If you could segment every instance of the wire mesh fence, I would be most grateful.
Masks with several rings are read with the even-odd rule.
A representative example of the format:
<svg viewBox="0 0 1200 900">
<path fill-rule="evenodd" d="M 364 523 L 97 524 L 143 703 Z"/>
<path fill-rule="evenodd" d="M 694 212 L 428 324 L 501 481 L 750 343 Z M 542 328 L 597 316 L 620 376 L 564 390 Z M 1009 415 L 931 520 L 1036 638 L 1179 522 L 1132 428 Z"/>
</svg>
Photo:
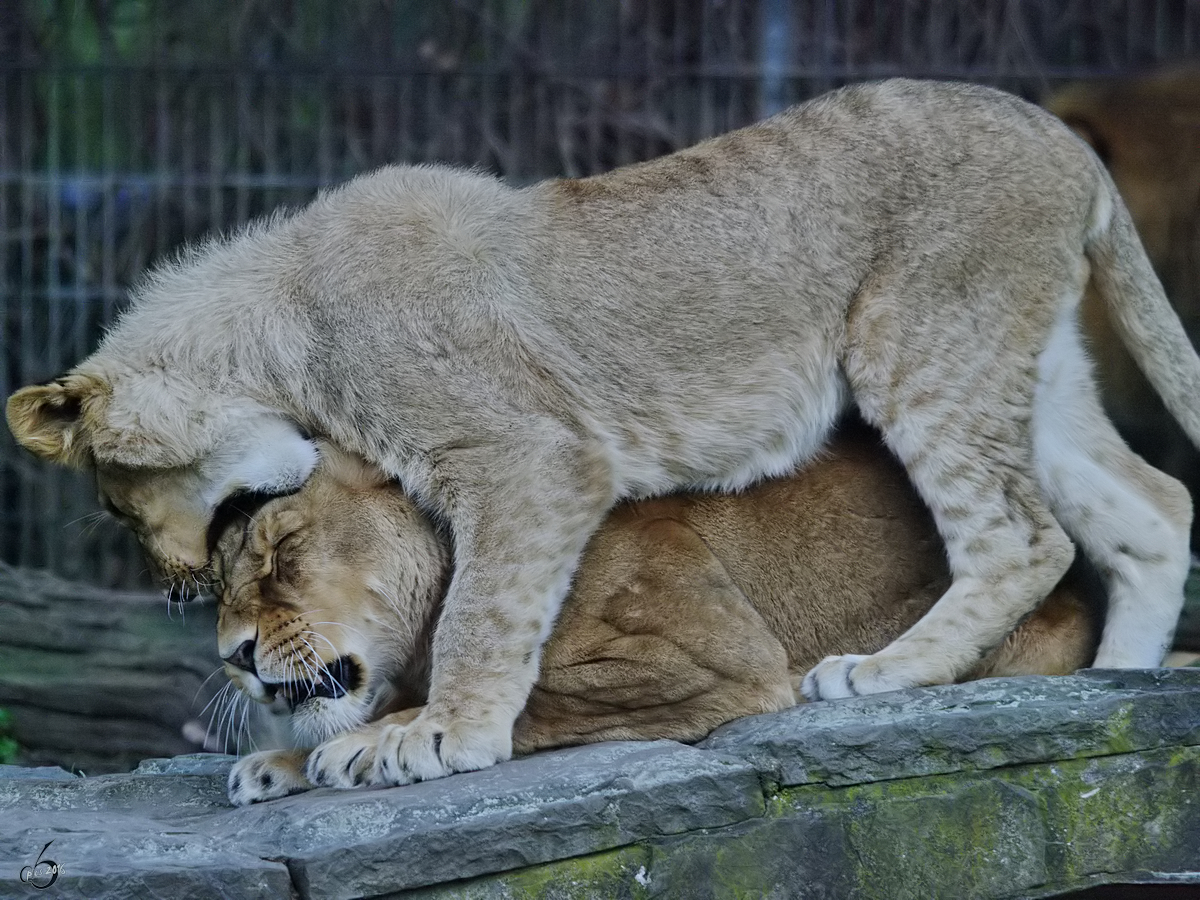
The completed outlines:
<svg viewBox="0 0 1200 900">
<path fill-rule="evenodd" d="M 189 238 L 230 229 L 279 205 L 304 202 L 321 186 L 387 162 L 437 161 L 481 167 L 520 182 L 551 176 L 579 176 L 652 157 L 740 125 L 848 81 L 897 75 L 967 79 L 994 84 L 1034 99 L 1063 81 L 1147 70 L 1200 54 L 1200 3 L 1195 0 L 404 0 L 162 2 L 158 0 L 0 0 L 0 245 L 3 249 L 0 390 L 53 377 L 87 355 L 120 307 L 130 284 L 147 265 Z M 132 586 L 144 579 L 144 567 L 128 536 L 108 522 L 93 522 L 94 491 L 86 478 L 46 467 L 17 449 L 6 432 L 0 440 L 0 550 L 5 560 L 111 586 Z"/>
</svg>

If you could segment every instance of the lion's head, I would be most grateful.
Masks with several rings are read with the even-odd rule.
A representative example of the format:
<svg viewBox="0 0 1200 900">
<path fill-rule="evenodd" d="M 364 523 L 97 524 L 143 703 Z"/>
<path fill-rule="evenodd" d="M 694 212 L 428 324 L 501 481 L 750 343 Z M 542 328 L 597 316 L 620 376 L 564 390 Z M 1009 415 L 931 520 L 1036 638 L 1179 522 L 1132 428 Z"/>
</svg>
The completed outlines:
<svg viewBox="0 0 1200 900">
<path fill-rule="evenodd" d="M 269 500 L 249 521 L 230 526 L 222 533 L 214 555 L 214 572 L 220 587 L 218 647 L 230 679 L 248 696 L 265 703 L 281 695 L 292 708 L 295 728 L 308 738 L 319 740 L 364 723 L 398 690 L 420 690 L 428 677 L 428 643 L 448 567 L 448 552 L 429 519 L 376 469 L 349 454 L 322 444 L 320 465 L 298 493 Z"/>
<path fill-rule="evenodd" d="M 298 489 L 317 463 L 316 447 L 291 421 L 253 402 L 210 395 L 161 372 L 112 371 L 82 367 L 58 379 L 18 390 L 7 401 L 7 419 L 17 442 L 45 460 L 95 472 L 101 505 L 135 533 L 155 568 L 175 587 L 204 587 L 207 582 L 215 521 L 223 504 L 235 504 L 244 494 L 282 494 Z"/>
</svg>

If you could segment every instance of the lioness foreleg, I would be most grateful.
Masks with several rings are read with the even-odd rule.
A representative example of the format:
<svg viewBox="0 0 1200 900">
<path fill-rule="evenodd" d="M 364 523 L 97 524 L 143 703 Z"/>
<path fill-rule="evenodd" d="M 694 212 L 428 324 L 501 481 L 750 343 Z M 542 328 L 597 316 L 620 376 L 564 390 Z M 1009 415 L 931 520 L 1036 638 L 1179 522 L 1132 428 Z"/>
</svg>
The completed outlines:
<svg viewBox="0 0 1200 900">
<path fill-rule="evenodd" d="M 275 799 L 311 789 L 315 787 L 304 773 L 310 750 L 303 750 L 264 751 L 251 754 L 238 760 L 231 769 L 228 781 L 228 797 L 235 807 Z"/>
</svg>

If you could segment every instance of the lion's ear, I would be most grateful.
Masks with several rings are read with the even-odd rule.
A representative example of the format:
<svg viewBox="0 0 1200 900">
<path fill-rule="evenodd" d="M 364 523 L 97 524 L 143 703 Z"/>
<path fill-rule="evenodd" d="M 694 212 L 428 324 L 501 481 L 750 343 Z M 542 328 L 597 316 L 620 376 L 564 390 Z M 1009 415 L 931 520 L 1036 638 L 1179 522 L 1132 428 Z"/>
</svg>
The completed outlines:
<svg viewBox="0 0 1200 900">
<path fill-rule="evenodd" d="M 81 468 L 88 460 L 88 442 L 83 434 L 86 415 L 96 404 L 108 396 L 109 391 L 106 382 L 92 376 L 68 375 L 47 384 L 26 387 L 11 395 L 7 403 L 7 420 L 14 437 L 24 447 L 40 457 L 61 464 Z"/>
</svg>

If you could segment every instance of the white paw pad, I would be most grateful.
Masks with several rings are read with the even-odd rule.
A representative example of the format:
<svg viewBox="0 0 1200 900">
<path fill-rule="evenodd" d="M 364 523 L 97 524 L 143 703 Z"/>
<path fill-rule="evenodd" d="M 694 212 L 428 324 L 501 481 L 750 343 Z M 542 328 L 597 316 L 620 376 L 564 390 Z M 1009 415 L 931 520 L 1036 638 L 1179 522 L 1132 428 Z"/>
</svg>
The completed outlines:
<svg viewBox="0 0 1200 900">
<path fill-rule="evenodd" d="M 249 755 L 239 760 L 231 769 L 228 781 L 228 795 L 232 805 L 239 806 L 275 799 L 311 789 L 313 785 L 298 771 L 290 753 L 278 751 L 266 751 Z"/>
</svg>

